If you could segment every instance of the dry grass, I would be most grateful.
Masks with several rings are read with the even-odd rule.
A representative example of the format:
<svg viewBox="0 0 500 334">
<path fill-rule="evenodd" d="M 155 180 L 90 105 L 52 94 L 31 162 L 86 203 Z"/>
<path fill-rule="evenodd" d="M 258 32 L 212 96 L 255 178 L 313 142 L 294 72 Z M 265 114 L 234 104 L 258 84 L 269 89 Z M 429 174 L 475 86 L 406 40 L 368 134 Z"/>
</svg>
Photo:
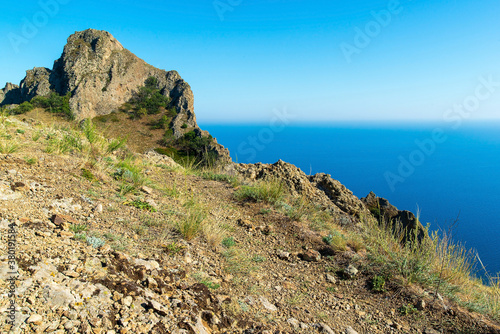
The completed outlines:
<svg viewBox="0 0 500 334">
<path fill-rule="evenodd" d="M 416 243 L 402 244 L 403 232 L 393 233 L 390 227 L 381 226 L 374 220 L 366 217 L 363 219 L 365 226 L 365 239 L 369 253 L 369 257 L 376 267 L 375 271 L 390 277 L 396 278 L 394 282 L 398 282 L 402 285 L 417 283 L 424 287 L 447 296 L 470 309 L 490 316 L 496 320 L 500 319 L 500 287 L 498 279 L 490 277 L 489 285 L 484 285 L 481 280 L 477 279 L 474 274 L 475 262 L 475 253 L 462 245 L 454 242 L 445 234 L 441 235 L 434 233 L 420 244 Z M 400 282 L 397 277 L 401 278 Z"/>
<path fill-rule="evenodd" d="M 420 247 L 417 243 L 402 244 L 403 233 L 394 233 L 390 227 L 382 226 L 372 217 L 362 217 L 363 232 L 343 231 L 332 215 L 316 207 L 305 199 L 289 197 L 280 181 L 274 178 L 258 182 L 252 186 L 240 186 L 235 195 L 240 200 L 262 201 L 278 207 L 293 220 L 307 220 L 316 230 L 329 232 L 328 242 L 336 251 L 344 251 L 349 247 L 356 251 L 367 248 L 369 265 L 376 272 L 402 285 L 416 283 L 457 300 L 464 305 L 500 321 L 500 278 L 488 276 L 488 286 L 473 277 L 474 259 L 475 254 L 465 249 L 462 245 L 454 243 L 445 235 L 432 234 Z M 77 128 L 54 126 L 31 130 L 25 136 L 33 146 L 44 147 L 46 152 L 56 154 L 72 154 L 82 158 L 92 169 L 92 174 L 101 179 L 107 176 L 112 182 L 122 185 L 123 195 L 134 192 L 141 186 L 150 182 L 144 173 L 145 165 L 131 155 L 113 154 L 116 149 L 120 151 L 124 143 L 121 139 L 110 141 L 97 131 L 97 127 L 90 123 L 83 131 Z M 156 237 L 163 243 L 175 240 L 173 229 L 188 241 L 202 235 L 211 246 L 218 246 L 227 235 L 227 222 L 208 216 L 208 212 L 217 209 L 217 204 L 202 204 L 200 200 L 188 192 L 180 192 L 175 182 L 172 187 L 164 189 L 179 206 L 179 213 L 172 215 L 159 213 L 165 234 Z M 243 279 L 254 272 L 257 268 L 248 253 L 236 246 L 223 252 L 228 272 Z M 8 118 L 0 115 L 0 153 L 13 153 L 18 151 L 22 144 Z M 210 180 L 233 183 L 233 179 L 222 175 L 219 171 L 206 169 L 200 172 L 194 163 L 188 162 L 186 168 L 172 171 L 178 173 L 201 175 Z M 132 224 L 131 228 L 141 235 L 149 234 L 159 225 L 144 215 L 141 224 Z M 125 247 L 128 240 L 111 239 L 120 248 Z M 235 313 L 244 312 L 239 304 L 232 303 L 231 307 Z M 109 176 L 120 169 L 114 180 Z"/>
</svg>

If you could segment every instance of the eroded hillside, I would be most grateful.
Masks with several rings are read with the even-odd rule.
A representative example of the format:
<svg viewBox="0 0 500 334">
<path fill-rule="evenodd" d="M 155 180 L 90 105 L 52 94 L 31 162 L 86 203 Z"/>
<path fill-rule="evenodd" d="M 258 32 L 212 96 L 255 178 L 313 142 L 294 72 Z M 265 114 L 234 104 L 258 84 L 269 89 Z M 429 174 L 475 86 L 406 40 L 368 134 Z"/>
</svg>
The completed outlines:
<svg viewBox="0 0 500 334">
<path fill-rule="evenodd" d="M 120 140 L 103 138 L 90 121 L 81 128 L 66 122 L 47 124 L 34 117 L 1 117 L 0 193 L 2 238 L 0 248 L 8 250 L 9 230 L 15 230 L 15 255 L 19 275 L 15 281 L 15 299 L 8 296 L 10 273 L 7 254 L 0 261 L 2 332 L 25 333 L 408 333 L 497 333 L 500 329 L 489 317 L 468 311 L 464 306 L 495 316 L 495 305 L 485 306 L 487 301 L 493 302 L 496 291 L 462 277 L 461 272 L 416 242 L 405 245 L 373 217 L 348 190 L 325 178 L 305 176 L 282 162 L 274 166 L 234 165 L 225 171 L 178 164 L 170 158 L 151 151 L 145 154 L 133 152 Z M 340 190 L 336 197 L 325 197 L 308 186 L 307 181 Z M 7 324 L 11 299 L 16 303 L 15 324 Z M 275 171 L 288 171 L 288 176 L 272 177 Z M 288 183 L 297 185 L 294 193 Z M 316 195 L 325 203 L 315 202 Z M 264 177 L 263 170 L 271 171 Z"/>
</svg>

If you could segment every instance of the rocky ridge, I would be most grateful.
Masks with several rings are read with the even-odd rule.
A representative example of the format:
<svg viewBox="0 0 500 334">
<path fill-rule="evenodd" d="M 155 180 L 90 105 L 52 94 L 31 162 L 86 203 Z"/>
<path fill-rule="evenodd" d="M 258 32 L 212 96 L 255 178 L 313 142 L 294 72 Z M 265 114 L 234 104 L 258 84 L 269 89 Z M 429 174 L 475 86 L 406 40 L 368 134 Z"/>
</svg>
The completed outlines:
<svg viewBox="0 0 500 334">
<path fill-rule="evenodd" d="M 333 179 L 330 175 L 323 173 L 308 176 L 294 165 L 280 160 L 273 164 L 233 164 L 226 167 L 226 172 L 238 175 L 250 181 L 276 179 L 283 183 L 289 192 L 295 196 L 304 196 L 311 201 L 334 213 L 344 215 L 346 223 L 353 216 L 358 218 L 373 214 L 379 219 L 387 224 L 391 224 L 394 231 L 401 229 L 405 231 L 405 242 L 411 239 L 413 233 L 420 242 L 427 234 L 423 226 L 418 220 L 413 213 L 405 210 L 401 211 L 389 203 L 386 199 L 378 197 L 372 192 L 362 199 L 358 198 L 348 189 L 337 180 Z"/>
<path fill-rule="evenodd" d="M 194 112 L 194 97 L 191 88 L 187 82 L 183 80 L 177 71 L 167 71 L 156 68 L 148 64 L 123 47 L 109 32 L 91 29 L 75 33 L 69 37 L 60 58 L 55 61 L 52 69 L 37 67 L 26 71 L 26 75 L 19 86 L 8 83 L 0 92 L 0 105 L 20 104 L 25 101 L 29 101 L 36 96 L 46 96 L 53 92 L 63 95 L 70 94 L 70 107 L 77 120 L 105 115 L 117 110 L 125 103 L 129 101 L 140 86 L 144 86 L 146 79 L 150 77 L 156 77 L 161 94 L 171 99 L 170 107 L 176 107 L 177 113 L 170 125 L 175 138 L 179 138 L 189 131 L 194 131 L 199 137 L 208 137 L 209 133 L 200 129 L 196 121 L 196 116 Z M 230 161 L 229 153 L 214 140 L 209 149 L 215 153 L 222 161 Z"/>
<path fill-rule="evenodd" d="M 186 172 L 170 159 L 153 152 L 138 156 L 146 174 L 156 186 L 143 186 L 138 194 L 124 198 L 117 195 L 116 170 L 94 167 L 95 178 L 91 178 L 81 170 L 89 167 L 85 156 L 72 153 L 58 155 L 47 153 L 46 147 L 55 136 L 63 137 L 68 134 L 59 128 L 49 129 L 35 121 L 30 121 L 32 125 L 10 118 L 4 122 L 3 133 L 22 145 L 20 151 L 0 156 L 0 248 L 6 250 L 8 243 L 7 231 L 12 228 L 16 231 L 16 262 L 19 275 L 15 283 L 17 310 L 14 327 L 6 324 L 9 302 L 7 295 L 9 274 L 8 257 L 3 250 L 0 259 L 0 301 L 1 331 L 16 333 L 265 333 L 428 333 L 453 333 L 455 329 L 480 333 L 498 333 L 500 328 L 485 317 L 473 314 L 431 291 L 408 289 L 375 295 L 366 288 L 370 281 L 370 268 L 365 266 L 366 250 L 349 248 L 344 251 L 333 251 L 322 240 L 323 235 L 311 230 L 305 222 L 291 220 L 278 211 L 262 203 L 241 203 L 234 200 L 234 190 L 229 184 L 204 179 Z M 194 193 L 210 207 L 209 220 L 227 228 L 186 241 L 174 233 L 169 219 L 185 208 L 182 198 L 190 199 Z M 260 171 L 254 174 L 282 173 L 284 181 L 294 186 L 298 194 L 306 189 L 320 197 L 323 190 L 313 188 L 313 179 L 325 190 L 338 184 L 324 176 L 309 177 L 290 164 L 279 162 L 274 165 L 236 165 L 235 169 Z M 358 207 L 354 196 L 340 187 L 327 191 L 336 196 L 330 207 L 355 225 L 357 216 L 349 216 L 349 211 Z M 415 305 L 419 310 L 418 317 L 409 317 L 396 310 L 402 305 Z M 136 198 L 154 208 L 151 212 L 129 205 Z M 113 162 L 119 158 L 112 155 L 106 159 Z"/>
</svg>

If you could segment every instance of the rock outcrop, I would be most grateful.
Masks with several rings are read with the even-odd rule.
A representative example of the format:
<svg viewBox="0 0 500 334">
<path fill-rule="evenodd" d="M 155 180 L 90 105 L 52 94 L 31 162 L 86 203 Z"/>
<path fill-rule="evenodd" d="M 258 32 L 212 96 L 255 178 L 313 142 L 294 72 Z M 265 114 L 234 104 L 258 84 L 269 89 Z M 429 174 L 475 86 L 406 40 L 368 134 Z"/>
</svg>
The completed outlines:
<svg viewBox="0 0 500 334">
<path fill-rule="evenodd" d="M 395 206 L 391 205 L 387 199 L 376 196 L 372 191 L 366 197 L 361 199 L 361 200 L 374 216 L 380 221 L 390 225 L 394 232 L 402 233 L 403 242 L 418 239 L 416 240 L 421 241 L 428 235 L 425 229 L 418 219 L 412 212 L 404 210 L 398 210 Z"/>
<path fill-rule="evenodd" d="M 28 101 L 37 96 L 46 96 L 50 94 L 51 90 L 51 85 L 49 79 L 51 74 L 51 70 L 47 68 L 39 68 L 41 67 L 26 71 L 26 76 L 21 82 L 19 90 L 19 96 L 20 100 L 18 102 Z"/>
<path fill-rule="evenodd" d="M 292 164 L 280 160 L 273 164 L 233 164 L 229 166 L 227 171 L 240 176 L 244 179 L 252 181 L 264 180 L 273 178 L 282 182 L 290 193 L 295 196 L 304 196 L 313 202 L 332 212 L 357 217 L 372 215 L 377 219 L 390 225 L 394 232 L 402 233 L 402 243 L 416 239 L 421 242 L 427 235 L 426 230 L 412 212 L 399 210 L 385 199 L 377 197 L 372 191 L 367 197 L 360 199 L 337 180 L 333 179 L 330 175 L 322 173 L 309 176 Z"/>
<path fill-rule="evenodd" d="M 7 83 L 5 87 L 6 88 L 0 89 L 0 105 L 15 104 L 16 104 L 20 103 L 21 99 L 21 93 L 18 85 L 13 84 L 11 83 Z"/>
<path fill-rule="evenodd" d="M 163 95 L 171 98 L 171 105 L 176 107 L 179 113 L 174 123 L 186 123 L 189 127 L 197 128 L 194 112 L 194 98 L 190 86 L 180 76 L 176 71 L 166 71 L 155 68 L 136 56 L 126 49 L 108 32 L 89 29 L 69 36 L 61 57 L 55 61 L 52 70 L 45 68 L 35 68 L 26 72 L 26 76 L 21 82 L 20 87 L 9 84 L 3 89 L 4 95 L 1 104 L 21 103 L 39 95 L 44 96 L 53 91 L 61 95 L 71 93 L 70 106 L 77 119 L 82 119 L 107 114 L 117 109 L 130 99 L 139 86 L 142 86 L 147 78 L 153 76 L 158 79 L 159 87 Z M 180 125 L 175 131 L 176 137 L 181 137 Z M 10 100 L 5 100 L 7 93 L 12 91 Z"/>
<path fill-rule="evenodd" d="M 52 92 L 62 95 L 71 94 L 70 107 L 77 120 L 108 114 L 119 109 L 123 104 L 129 101 L 140 86 L 144 86 L 146 79 L 150 77 L 156 77 L 161 94 L 171 99 L 170 107 L 175 107 L 178 113 L 171 122 L 171 128 L 175 138 L 179 138 L 189 131 L 194 131 L 200 136 L 209 136 L 208 132 L 200 130 L 196 122 L 196 116 L 194 112 L 194 97 L 190 85 L 175 71 L 167 71 L 156 68 L 148 64 L 123 47 L 109 32 L 91 29 L 75 33 L 69 37 L 60 58 L 54 62 L 53 69 L 43 68 L 35 68 L 26 72 L 26 76 L 18 86 L 8 83 L 5 88 L 0 91 L 0 105 L 17 104 L 30 100 L 36 96 L 46 96 Z M 214 152 L 225 161 L 230 161 L 229 154 L 222 146 L 214 142 L 209 149 Z"/>
<path fill-rule="evenodd" d="M 280 160 L 273 164 L 264 164 L 260 163 L 254 164 L 234 164 L 231 168 L 244 178 L 252 181 L 263 180 L 270 178 L 275 178 L 283 182 L 286 187 L 291 194 L 297 196 L 304 196 L 312 201 L 333 212 L 342 213 L 358 217 L 362 214 L 367 214 L 368 212 L 360 200 L 349 190 L 338 181 L 331 178 L 331 176 L 322 173 L 311 176 L 307 175 L 295 165 Z"/>
</svg>

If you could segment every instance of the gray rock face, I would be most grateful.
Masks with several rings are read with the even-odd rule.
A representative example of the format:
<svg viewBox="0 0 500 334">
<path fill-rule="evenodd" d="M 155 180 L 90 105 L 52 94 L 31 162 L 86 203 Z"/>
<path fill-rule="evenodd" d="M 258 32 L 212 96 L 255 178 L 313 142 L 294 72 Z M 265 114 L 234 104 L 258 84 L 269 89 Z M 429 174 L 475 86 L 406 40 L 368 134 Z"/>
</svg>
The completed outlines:
<svg viewBox="0 0 500 334">
<path fill-rule="evenodd" d="M 301 170 L 292 164 L 280 160 L 273 164 L 264 164 L 260 163 L 254 164 L 234 164 L 227 169 L 233 168 L 233 171 L 228 171 L 242 176 L 243 178 L 255 181 L 271 178 L 275 178 L 283 183 L 290 193 L 296 196 L 304 196 L 312 201 L 333 212 L 350 215 L 354 215 L 358 216 L 368 212 L 360 200 L 349 190 L 338 181 L 333 179 L 329 175 L 321 173 L 312 176 L 308 176 Z"/>
<path fill-rule="evenodd" d="M 333 203 L 339 207 L 343 211 L 351 215 L 358 215 L 364 211 L 363 203 L 348 189 L 337 180 L 334 180 L 330 175 L 322 173 L 318 173 L 318 174 L 311 176 L 310 179 L 314 186 L 323 191 Z"/>
<path fill-rule="evenodd" d="M 378 220 L 391 225 L 394 232 L 399 233 L 403 233 L 403 242 L 406 242 L 417 239 L 420 243 L 427 235 L 427 234 L 423 226 L 411 211 L 402 210 L 404 211 L 398 210 L 395 206 L 391 205 L 387 199 L 376 196 L 372 191 L 366 197 L 361 199 L 364 204 Z"/>
<path fill-rule="evenodd" d="M 5 87 L 6 88 L 0 89 L 0 105 L 15 104 L 19 104 L 21 101 L 21 93 L 19 88 L 20 87 L 11 83 L 7 83 Z"/>
<path fill-rule="evenodd" d="M 21 82 L 20 87 L 8 83 L 4 89 L 0 90 L 0 105 L 19 104 L 36 96 L 46 96 L 52 91 L 64 95 L 71 92 L 70 107 L 77 120 L 108 114 L 119 109 L 122 105 L 130 100 L 139 87 L 144 85 L 147 78 L 154 77 L 158 80 L 158 87 L 163 95 L 171 99 L 170 107 L 175 107 L 178 113 L 173 120 L 171 126 L 175 138 L 179 138 L 189 131 L 195 131 L 198 136 L 206 137 L 210 135 L 198 127 L 194 110 L 194 97 L 191 88 L 176 71 L 167 71 L 156 68 L 148 64 L 123 47 L 109 32 L 91 29 L 75 33 L 69 37 L 60 58 L 54 62 L 53 69 L 41 68 L 35 68 L 26 72 L 26 76 Z M 213 152 L 224 161 L 230 161 L 229 152 L 215 141 L 208 149 Z"/>
<path fill-rule="evenodd" d="M 45 96 L 50 94 L 50 88 L 49 77 L 51 74 L 51 70 L 44 68 L 39 67 L 31 70 L 26 71 L 26 76 L 21 82 L 19 90 L 20 90 L 20 96 L 21 102 L 30 100 L 36 96 Z"/>
<path fill-rule="evenodd" d="M 20 87 L 8 83 L 0 93 L 0 104 L 18 104 L 39 95 L 48 95 L 51 90 L 61 95 L 71 92 L 70 106 L 78 119 L 82 119 L 107 114 L 117 109 L 124 103 L 129 101 L 137 87 L 142 86 L 148 77 L 153 76 L 158 79 L 160 89 L 163 95 L 171 98 L 171 104 L 176 107 L 179 113 L 174 121 L 174 134 L 178 138 L 188 130 L 180 128 L 185 122 L 190 130 L 198 128 L 194 111 L 194 98 L 189 84 L 183 80 L 176 71 L 167 71 L 155 68 L 133 54 L 122 46 L 109 32 L 90 29 L 80 32 L 76 32 L 69 37 L 60 58 L 55 62 L 52 70 L 45 68 L 36 68 L 27 71 L 26 76 L 21 82 Z"/>
</svg>

